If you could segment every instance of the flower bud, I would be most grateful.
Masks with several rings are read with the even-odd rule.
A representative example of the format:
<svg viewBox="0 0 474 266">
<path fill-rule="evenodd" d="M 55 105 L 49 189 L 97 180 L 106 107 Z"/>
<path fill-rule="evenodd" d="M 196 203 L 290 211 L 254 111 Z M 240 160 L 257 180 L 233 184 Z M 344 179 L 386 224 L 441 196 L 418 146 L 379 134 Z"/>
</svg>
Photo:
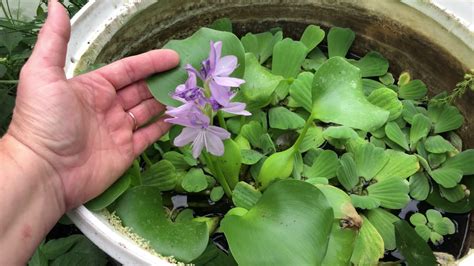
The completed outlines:
<svg viewBox="0 0 474 266">
<path fill-rule="evenodd" d="M 268 157 L 263 164 L 258 176 L 257 181 L 259 185 L 261 190 L 265 189 L 271 182 L 277 179 L 284 179 L 288 178 L 291 174 L 293 169 L 294 161 L 294 155 L 297 150 L 293 146 L 288 149 L 284 151 L 275 153 Z"/>
</svg>

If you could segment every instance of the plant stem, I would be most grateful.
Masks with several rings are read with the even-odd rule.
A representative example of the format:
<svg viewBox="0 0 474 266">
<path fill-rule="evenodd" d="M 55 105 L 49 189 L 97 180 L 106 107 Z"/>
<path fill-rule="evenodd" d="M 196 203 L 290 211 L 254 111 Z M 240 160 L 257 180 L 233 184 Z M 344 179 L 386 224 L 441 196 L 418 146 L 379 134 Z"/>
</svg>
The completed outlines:
<svg viewBox="0 0 474 266">
<path fill-rule="evenodd" d="M 20 82 L 17 80 L 0 80 L 0 84 L 17 84 Z"/>
<path fill-rule="evenodd" d="M 225 129 L 226 131 L 227 129 L 227 128 L 224 118 L 222 111 L 219 110 L 217 113 L 218 118 L 220 126 L 221 127 Z"/>
<path fill-rule="evenodd" d="M 202 154 L 205 162 L 212 172 L 219 183 L 223 188 L 226 195 L 231 199 L 232 197 L 232 192 L 222 172 L 219 167 L 216 167 L 212 160 L 206 152 L 203 152 Z"/>
<path fill-rule="evenodd" d="M 312 125 L 313 121 L 313 115 L 311 114 L 306 121 L 303 129 L 298 138 L 294 144 L 293 146 L 298 152 L 299 148 L 299 147 L 303 140 L 310 126 Z"/>
<path fill-rule="evenodd" d="M 143 160 L 144 160 L 147 167 L 148 168 L 150 168 L 153 164 L 145 152 L 143 152 L 141 156 L 142 156 Z"/>
</svg>

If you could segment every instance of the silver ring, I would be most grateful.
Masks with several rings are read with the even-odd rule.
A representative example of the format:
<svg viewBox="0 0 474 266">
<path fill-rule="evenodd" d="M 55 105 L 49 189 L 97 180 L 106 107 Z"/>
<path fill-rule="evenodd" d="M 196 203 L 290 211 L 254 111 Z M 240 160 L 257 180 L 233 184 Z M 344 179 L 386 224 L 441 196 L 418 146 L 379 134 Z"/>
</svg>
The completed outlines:
<svg viewBox="0 0 474 266">
<path fill-rule="evenodd" d="M 132 118 L 133 122 L 133 131 L 136 131 L 138 127 L 137 120 L 135 116 L 132 112 L 128 111 L 127 114 Z"/>
</svg>

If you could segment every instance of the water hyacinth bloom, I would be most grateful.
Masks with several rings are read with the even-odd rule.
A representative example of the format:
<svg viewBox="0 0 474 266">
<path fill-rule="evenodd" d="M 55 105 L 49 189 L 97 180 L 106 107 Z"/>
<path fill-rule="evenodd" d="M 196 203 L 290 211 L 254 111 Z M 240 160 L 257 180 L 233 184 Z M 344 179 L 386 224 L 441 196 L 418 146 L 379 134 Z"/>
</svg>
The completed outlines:
<svg viewBox="0 0 474 266">
<path fill-rule="evenodd" d="M 202 62 L 202 68 L 199 72 L 190 65 L 186 66 L 188 78 L 185 83 L 177 86 L 171 97 L 183 103 L 183 105 L 176 107 L 167 107 L 166 114 L 172 117 L 166 119 L 167 122 L 183 126 L 184 127 L 180 135 L 175 138 L 174 145 L 181 147 L 191 143 L 193 156 L 197 159 L 204 148 L 213 155 L 220 156 L 224 154 L 224 147 L 223 140 L 230 138 L 230 133 L 223 128 L 211 125 L 215 114 L 219 111 L 225 112 L 237 115 L 252 115 L 245 109 L 247 104 L 239 102 L 231 102 L 232 98 L 236 95 L 231 89 L 239 86 L 246 81 L 228 76 L 237 68 L 237 58 L 232 55 L 221 57 L 222 42 L 213 43 L 211 40 L 211 46 L 209 58 Z M 197 78 L 199 77 L 203 83 L 203 88 L 198 86 Z"/>
</svg>

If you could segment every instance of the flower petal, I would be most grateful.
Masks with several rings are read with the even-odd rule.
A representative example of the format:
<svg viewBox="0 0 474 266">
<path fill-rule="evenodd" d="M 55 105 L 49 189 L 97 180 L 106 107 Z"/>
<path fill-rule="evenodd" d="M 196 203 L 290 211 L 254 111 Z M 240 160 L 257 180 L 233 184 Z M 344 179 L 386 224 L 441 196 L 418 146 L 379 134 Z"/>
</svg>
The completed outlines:
<svg viewBox="0 0 474 266">
<path fill-rule="evenodd" d="M 232 94 L 229 87 L 221 86 L 217 84 L 213 81 L 211 79 L 211 81 L 209 84 L 212 96 L 218 103 L 224 106 L 228 104 L 230 100 L 230 97 Z"/>
<path fill-rule="evenodd" d="M 214 126 L 209 126 L 206 130 L 212 134 L 217 136 L 221 139 L 226 139 L 230 138 L 231 134 L 226 130 L 220 127 Z"/>
<path fill-rule="evenodd" d="M 210 45 L 209 63 L 211 72 L 212 74 L 215 69 L 216 65 L 221 56 L 222 43 L 223 42 L 219 41 L 215 43 L 211 40 Z"/>
<path fill-rule="evenodd" d="M 200 72 L 195 69 L 191 64 L 187 64 L 185 67 L 185 69 L 188 73 L 188 75 L 190 71 L 191 72 L 195 74 L 195 75 L 201 79 L 205 79 L 201 76 Z"/>
<path fill-rule="evenodd" d="M 185 127 L 180 134 L 175 138 L 173 143 L 174 143 L 175 146 L 180 147 L 184 146 L 194 141 L 199 133 L 201 131 L 198 129 L 186 127 Z"/>
<path fill-rule="evenodd" d="M 228 77 L 220 77 L 214 76 L 213 78 L 216 84 L 223 86 L 232 87 L 238 87 L 242 84 L 245 83 L 245 80 L 236 78 Z"/>
<path fill-rule="evenodd" d="M 231 55 L 220 58 L 217 62 L 214 73 L 214 76 L 222 76 L 226 77 L 230 75 L 237 67 L 238 61 L 236 56 Z"/>
<path fill-rule="evenodd" d="M 190 120 L 187 118 L 173 117 L 171 118 L 166 118 L 164 121 L 168 123 L 179 125 L 187 127 L 196 127 L 196 126 L 192 124 Z"/>
<path fill-rule="evenodd" d="M 229 104 L 219 109 L 225 112 L 238 115 L 249 116 L 252 114 L 244 109 L 246 108 L 246 103 L 237 102 L 230 102 Z"/>
<path fill-rule="evenodd" d="M 210 153 L 216 156 L 222 156 L 224 153 L 224 145 L 222 140 L 219 135 L 215 134 L 208 128 L 208 129 L 205 135 L 205 142 L 206 150 Z M 230 138 L 230 133 L 229 136 Z"/>
<path fill-rule="evenodd" d="M 203 129 L 201 129 L 197 131 L 198 133 L 192 145 L 192 154 L 194 158 L 198 158 L 205 144 L 205 130 Z"/>
</svg>

